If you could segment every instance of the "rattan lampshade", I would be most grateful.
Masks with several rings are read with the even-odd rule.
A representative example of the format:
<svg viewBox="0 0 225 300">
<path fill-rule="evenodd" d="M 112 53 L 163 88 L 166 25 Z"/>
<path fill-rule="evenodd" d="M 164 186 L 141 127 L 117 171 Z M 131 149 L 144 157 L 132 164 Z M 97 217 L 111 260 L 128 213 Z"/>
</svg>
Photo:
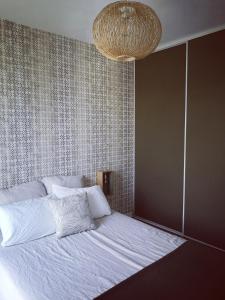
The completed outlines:
<svg viewBox="0 0 225 300">
<path fill-rule="evenodd" d="M 154 11 L 148 6 L 139 2 L 129 1 L 119 1 L 107 5 L 97 16 L 93 25 L 93 36 L 96 47 L 103 55 L 110 59 L 120 61 L 129 61 L 141 59 L 153 52 L 157 46 L 161 38 L 162 30 L 160 20 Z"/>
</svg>

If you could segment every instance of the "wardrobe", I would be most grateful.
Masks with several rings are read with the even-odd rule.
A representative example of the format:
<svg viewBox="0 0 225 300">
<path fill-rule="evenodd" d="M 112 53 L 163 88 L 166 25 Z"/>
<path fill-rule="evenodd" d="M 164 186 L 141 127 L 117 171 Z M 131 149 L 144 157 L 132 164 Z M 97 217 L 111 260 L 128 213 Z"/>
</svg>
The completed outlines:
<svg viewBox="0 0 225 300">
<path fill-rule="evenodd" d="M 191 40 L 186 43 L 154 53 L 145 59 L 136 62 L 136 152 L 135 215 L 141 218 L 169 228 L 182 234 L 215 246 L 219 248 L 225 249 L 225 30 Z"/>
</svg>

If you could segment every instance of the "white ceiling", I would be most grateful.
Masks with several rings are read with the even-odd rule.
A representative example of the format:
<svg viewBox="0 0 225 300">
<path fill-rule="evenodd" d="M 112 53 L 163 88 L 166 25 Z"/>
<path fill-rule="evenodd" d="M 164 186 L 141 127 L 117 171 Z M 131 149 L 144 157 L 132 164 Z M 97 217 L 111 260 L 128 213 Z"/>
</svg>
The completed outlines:
<svg viewBox="0 0 225 300">
<path fill-rule="evenodd" d="M 106 0 L 0 0 L 0 18 L 6 19 L 29 26 L 84 41 L 88 42 L 92 42 L 91 31 L 93 21 L 98 12 L 107 4 L 114 1 Z M 203 31 L 207 31 L 213 28 L 221 27 L 225 25 L 225 0 L 141 0 L 141 2 L 148 4 L 156 11 L 162 23 L 163 31 L 161 46 L 176 41 Z"/>
</svg>

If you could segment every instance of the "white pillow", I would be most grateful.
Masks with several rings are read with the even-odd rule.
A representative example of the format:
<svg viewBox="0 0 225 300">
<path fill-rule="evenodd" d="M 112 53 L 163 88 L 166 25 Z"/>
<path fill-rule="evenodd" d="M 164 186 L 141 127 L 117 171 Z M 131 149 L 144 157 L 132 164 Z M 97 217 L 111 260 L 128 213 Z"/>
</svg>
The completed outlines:
<svg viewBox="0 0 225 300">
<path fill-rule="evenodd" d="M 46 197 L 22 201 L 0 206 L 0 226 L 2 234 L 2 246 L 10 246 L 26 242 L 33 240 L 55 233 L 55 224 L 53 215 L 49 206 L 48 199 L 53 198 L 53 196 L 46 196 Z"/>
<path fill-rule="evenodd" d="M 0 190 L 0 204 L 8 204 L 13 202 L 22 201 L 34 198 L 39 198 L 43 197 L 47 195 L 45 188 L 42 182 L 38 181 L 31 181 L 33 182 L 29 182 L 14 186 L 14 187 L 8 189 L 4 189 Z"/>
<path fill-rule="evenodd" d="M 43 177 L 42 181 L 46 189 L 48 194 L 51 194 L 52 192 L 52 186 L 53 184 L 70 188 L 80 188 L 84 187 L 84 176 L 51 176 L 47 177 Z"/>
<path fill-rule="evenodd" d="M 83 188 L 75 189 L 71 189 L 69 188 L 56 185 L 53 184 L 52 188 L 52 192 L 56 195 L 56 197 L 60 198 L 72 195 L 77 192 L 79 191 L 83 191 L 87 192 L 87 194 L 89 205 L 90 210 L 93 217 L 94 218 L 99 218 L 111 214 L 111 210 L 107 200 L 100 186 L 95 186 Z"/>
<path fill-rule="evenodd" d="M 55 219 L 56 229 L 56 236 L 59 238 L 69 235 L 89 230 L 95 229 L 96 227 L 91 215 L 89 208 L 86 192 L 77 192 L 77 193 L 63 198 L 58 200 L 50 200 L 49 203 L 53 213 Z"/>
</svg>

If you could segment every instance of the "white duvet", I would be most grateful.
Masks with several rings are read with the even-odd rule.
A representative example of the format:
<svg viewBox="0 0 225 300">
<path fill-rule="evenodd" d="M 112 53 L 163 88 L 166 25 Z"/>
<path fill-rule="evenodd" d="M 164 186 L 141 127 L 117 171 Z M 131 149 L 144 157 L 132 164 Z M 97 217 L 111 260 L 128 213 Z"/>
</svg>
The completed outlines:
<svg viewBox="0 0 225 300">
<path fill-rule="evenodd" d="M 23 244 L 6 248 L 0 248 L 0 300 L 79 300 L 92 299 L 139 271 L 143 268 L 156 261 L 180 246 L 185 240 L 173 235 L 160 230 L 121 214 L 115 212 L 111 215 L 98 220 L 98 226 L 97 230 L 81 233 L 57 240 L 54 235 Z"/>
</svg>

